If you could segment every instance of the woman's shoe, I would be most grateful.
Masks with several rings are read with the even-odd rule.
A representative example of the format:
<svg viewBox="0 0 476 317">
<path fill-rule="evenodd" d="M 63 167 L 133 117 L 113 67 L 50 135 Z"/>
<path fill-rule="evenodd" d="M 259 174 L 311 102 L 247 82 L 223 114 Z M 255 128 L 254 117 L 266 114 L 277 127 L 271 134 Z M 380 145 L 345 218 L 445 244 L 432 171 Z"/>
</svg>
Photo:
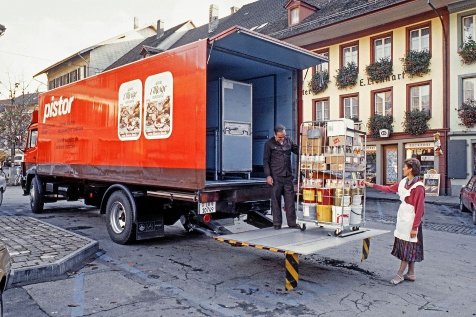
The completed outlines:
<svg viewBox="0 0 476 317">
<path fill-rule="evenodd" d="M 404 277 L 404 280 L 410 281 L 414 282 L 416 279 L 416 278 L 415 274 L 406 274 L 402 277 Z"/>
<path fill-rule="evenodd" d="M 398 274 L 396 274 L 396 275 L 390 282 L 391 284 L 396 285 L 402 282 L 403 280 L 404 282 L 404 277 Z"/>
</svg>

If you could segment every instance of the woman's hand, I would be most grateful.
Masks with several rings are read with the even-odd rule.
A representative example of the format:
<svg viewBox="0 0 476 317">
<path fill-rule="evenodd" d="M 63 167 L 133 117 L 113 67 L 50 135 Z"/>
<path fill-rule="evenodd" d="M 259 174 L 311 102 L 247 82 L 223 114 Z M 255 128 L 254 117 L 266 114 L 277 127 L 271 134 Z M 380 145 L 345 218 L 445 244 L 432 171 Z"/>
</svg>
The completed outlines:
<svg viewBox="0 0 476 317">
<path fill-rule="evenodd" d="M 412 230 L 410 234 L 410 236 L 411 238 L 415 238 L 417 235 L 418 230 Z"/>
<path fill-rule="evenodd" d="M 374 187 L 374 184 L 369 182 L 365 182 L 365 186 L 372 188 Z"/>
</svg>

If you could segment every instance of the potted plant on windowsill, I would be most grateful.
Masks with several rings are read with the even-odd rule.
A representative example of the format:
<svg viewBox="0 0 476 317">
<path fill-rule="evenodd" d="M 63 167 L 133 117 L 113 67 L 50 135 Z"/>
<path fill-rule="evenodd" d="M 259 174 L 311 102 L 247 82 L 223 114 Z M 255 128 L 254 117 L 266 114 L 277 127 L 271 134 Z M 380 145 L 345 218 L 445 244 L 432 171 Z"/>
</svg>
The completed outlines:
<svg viewBox="0 0 476 317">
<path fill-rule="evenodd" d="M 420 51 L 410 50 L 405 57 L 401 59 L 403 66 L 404 73 L 409 75 L 411 78 L 415 76 L 421 77 L 430 72 L 430 67 L 431 53 L 427 50 Z"/>
<path fill-rule="evenodd" d="M 367 126 L 369 135 L 375 138 L 379 138 L 381 136 L 380 131 L 385 129 L 389 131 L 386 133 L 387 137 L 393 132 L 393 116 L 389 115 L 385 115 L 375 114 L 374 115 L 370 117 L 367 123 Z"/>
<path fill-rule="evenodd" d="M 319 71 L 314 74 L 309 82 L 308 87 L 311 91 L 313 94 L 317 94 L 326 90 L 328 86 L 329 80 L 329 75 L 328 71 L 324 70 L 325 71 Z"/>
<path fill-rule="evenodd" d="M 357 83 L 358 74 L 359 72 L 358 67 L 355 63 L 351 62 L 353 63 L 347 63 L 347 65 L 337 70 L 337 75 L 333 78 L 335 78 L 338 89 L 343 89 L 349 87 L 355 86 Z"/>
<path fill-rule="evenodd" d="M 393 73 L 393 64 L 390 58 L 386 57 L 388 58 L 382 58 L 366 67 L 366 72 L 371 81 L 372 81 L 377 83 L 382 82 L 390 78 L 390 77 Z"/>
<path fill-rule="evenodd" d="M 473 100 L 466 100 L 468 101 L 462 103 L 461 107 L 459 109 L 455 109 L 458 111 L 458 117 L 461 121 L 458 125 L 464 126 L 469 129 L 470 128 L 474 127 L 476 123 L 476 102 Z"/>
<path fill-rule="evenodd" d="M 426 110 L 419 110 L 415 109 L 410 111 L 405 112 L 405 118 L 402 124 L 405 133 L 416 135 L 420 135 L 425 133 L 429 128 L 428 122 L 431 118 L 430 113 Z"/>
<path fill-rule="evenodd" d="M 458 53 L 460 56 L 464 64 L 473 64 L 476 60 L 476 43 L 474 40 L 470 39 L 464 43 L 463 44 L 458 51 Z"/>
</svg>

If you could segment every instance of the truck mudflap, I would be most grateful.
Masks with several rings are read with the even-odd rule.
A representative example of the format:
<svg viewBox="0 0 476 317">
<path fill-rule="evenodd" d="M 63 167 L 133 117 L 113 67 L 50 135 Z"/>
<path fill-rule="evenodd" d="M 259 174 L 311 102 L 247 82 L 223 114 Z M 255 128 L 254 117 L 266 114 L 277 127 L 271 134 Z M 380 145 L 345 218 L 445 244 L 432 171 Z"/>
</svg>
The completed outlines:
<svg viewBox="0 0 476 317">
<path fill-rule="evenodd" d="M 346 235 L 334 236 L 330 231 L 323 228 L 313 228 L 305 231 L 292 228 L 284 228 L 280 230 L 275 230 L 272 228 L 267 228 L 213 237 L 216 241 L 228 243 L 233 246 L 250 247 L 285 254 L 285 265 L 286 275 L 285 288 L 289 291 L 296 287 L 299 279 L 299 255 L 308 255 L 317 253 L 323 250 L 338 247 L 344 244 L 361 240 L 363 241 L 361 262 L 368 258 L 370 247 L 370 238 L 391 232 L 390 231 L 366 228 L 360 228 L 359 230 Z"/>
</svg>

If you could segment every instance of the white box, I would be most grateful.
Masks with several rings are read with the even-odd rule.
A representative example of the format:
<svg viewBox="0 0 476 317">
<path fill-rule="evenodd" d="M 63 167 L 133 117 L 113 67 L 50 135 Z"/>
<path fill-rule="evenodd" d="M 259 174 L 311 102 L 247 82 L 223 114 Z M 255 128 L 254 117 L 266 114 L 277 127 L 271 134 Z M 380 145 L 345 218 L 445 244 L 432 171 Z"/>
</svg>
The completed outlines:
<svg viewBox="0 0 476 317">
<path fill-rule="evenodd" d="M 342 221 L 344 226 L 349 226 L 350 219 L 351 207 L 349 206 L 350 207 L 333 206 L 332 209 L 332 222 L 338 224 L 342 224 Z"/>
<path fill-rule="evenodd" d="M 352 134 L 347 133 L 347 128 L 352 129 L 354 129 L 354 121 L 350 119 L 343 118 L 333 121 L 329 121 L 327 124 L 327 136 L 329 137 L 333 136 L 348 135 L 353 136 L 353 132 Z"/>
</svg>

